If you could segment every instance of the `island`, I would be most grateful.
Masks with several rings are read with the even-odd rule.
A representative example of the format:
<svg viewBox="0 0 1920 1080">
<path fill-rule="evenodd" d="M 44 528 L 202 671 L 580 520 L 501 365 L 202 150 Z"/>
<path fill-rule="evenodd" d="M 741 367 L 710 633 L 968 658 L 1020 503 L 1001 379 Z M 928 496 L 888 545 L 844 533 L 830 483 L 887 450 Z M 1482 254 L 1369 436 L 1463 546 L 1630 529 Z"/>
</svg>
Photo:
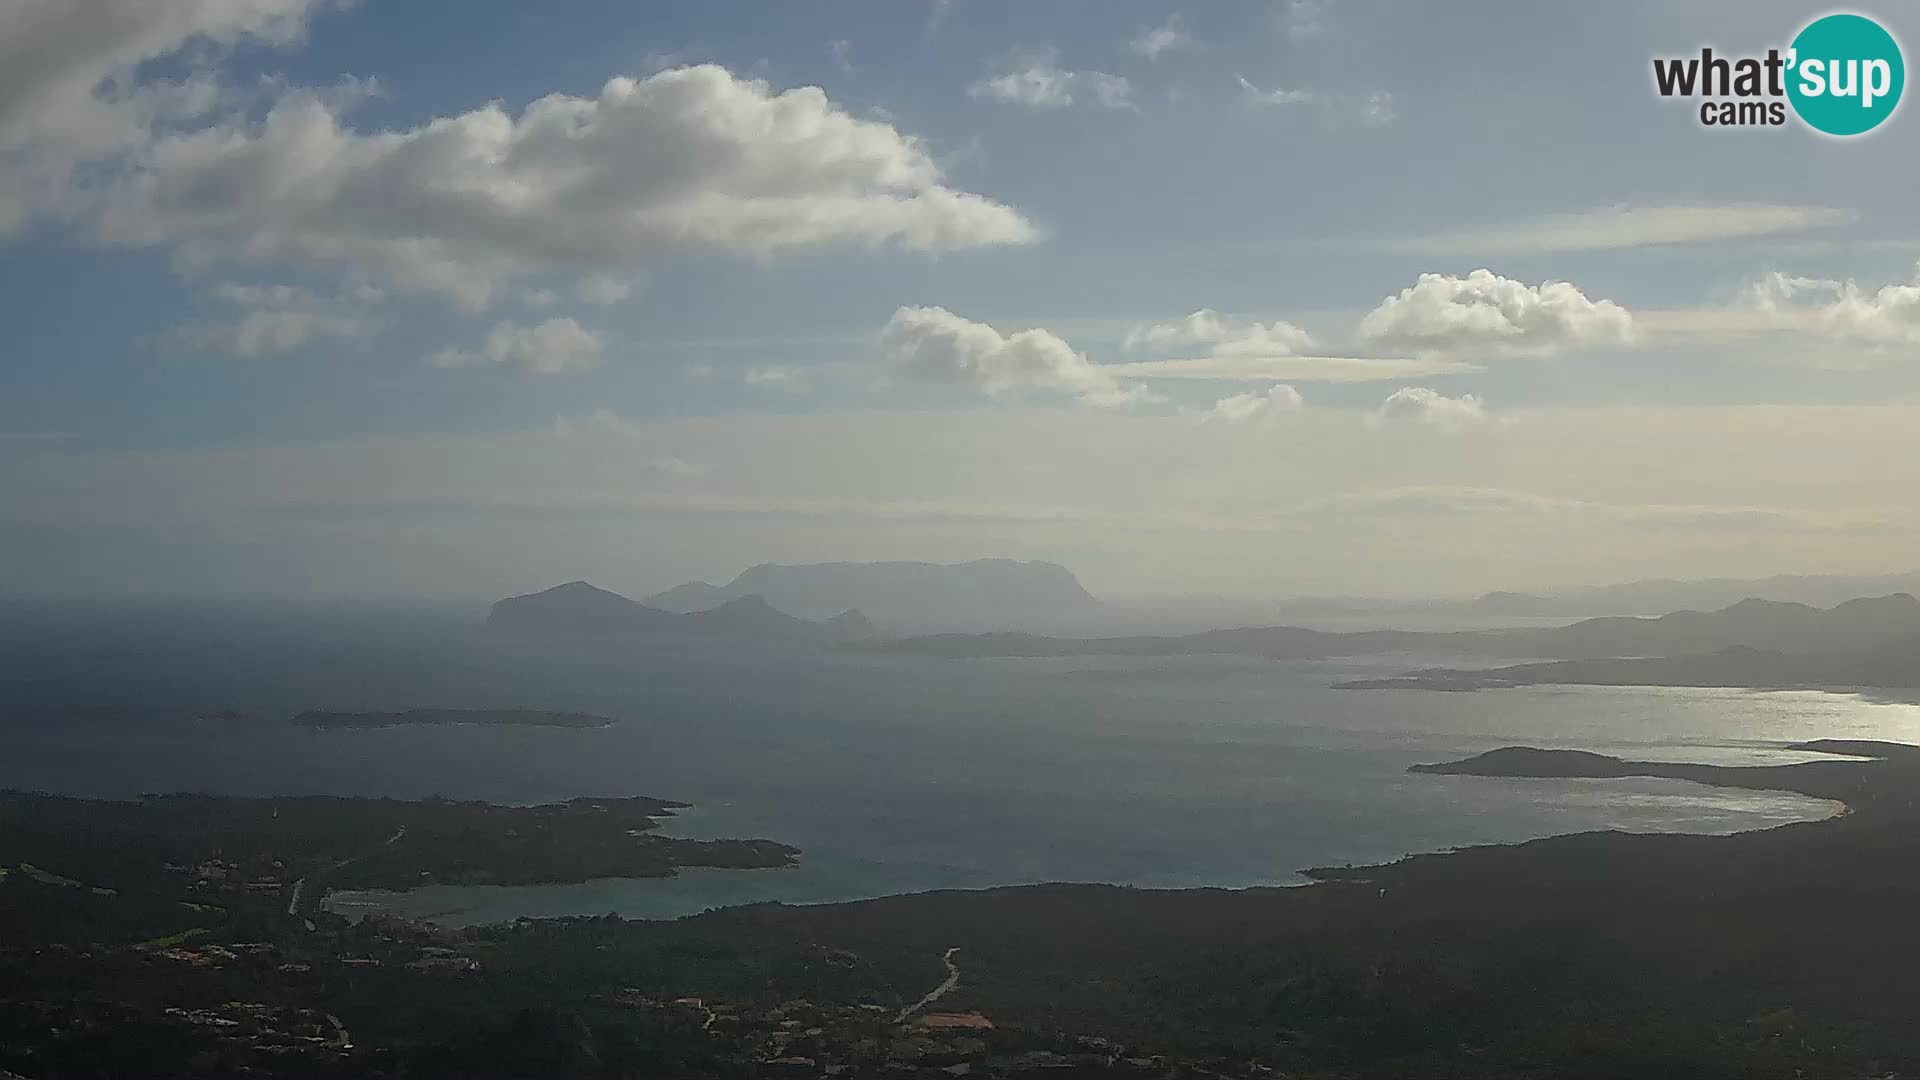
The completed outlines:
<svg viewBox="0 0 1920 1080">
<path fill-rule="evenodd" d="M 614 722 L 607 717 L 583 713 L 526 709 L 470 709 L 414 708 L 403 711 L 346 712 L 313 710 L 300 713 L 293 718 L 295 725 L 324 730 L 359 730 L 411 725 L 481 725 L 580 728 L 605 728 Z"/>
</svg>

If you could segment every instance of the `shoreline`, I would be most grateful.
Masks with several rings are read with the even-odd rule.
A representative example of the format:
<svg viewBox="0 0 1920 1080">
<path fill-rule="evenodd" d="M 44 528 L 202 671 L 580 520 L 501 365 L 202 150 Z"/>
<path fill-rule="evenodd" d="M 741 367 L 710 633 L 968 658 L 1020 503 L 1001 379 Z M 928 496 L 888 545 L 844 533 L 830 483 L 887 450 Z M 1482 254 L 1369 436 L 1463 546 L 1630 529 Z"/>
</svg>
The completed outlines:
<svg viewBox="0 0 1920 1080">
<path fill-rule="evenodd" d="M 1676 780 L 1722 791 L 1768 792 L 1800 796 L 1825 805 L 1825 813 L 1788 822 L 1756 825 L 1727 832 L 1600 829 L 1553 833 L 1525 839 L 1409 852 L 1389 861 L 1341 866 L 1302 867 L 1291 872 L 1294 881 L 1154 886 L 1108 881 L 1025 881 L 964 887 L 934 885 L 925 888 L 814 900 L 760 899 L 726 902 L 676 914 L 619 916 L 636 922 L 672 922 L 713 913 L 765 906 L 801 909 L 823 909 L 853 904 L 898 901 L 943 894 L 987 894 L 1012 889 L 1118 889 L 1151 894 L 1251 893 L 1276 890 L 1299 890 L 1369 880 L 1352 876 L 1355 872 L 1392 867 L 1412 860 L 1450 857 L 1481 850 L 1508 849 L 1589 835 L 1616 835 L 1628 837 L 1683 837 L 1712 839 L 1763 834 L 1778 829 L 1821 824 L 1852 816 L 1856 810 L 1843 799 L 1819 796 L 1795 787 L 1716 783 L 1702 775 L 1677 775 L 1655 772 L 1624 772 L 1612 777 L 1529 775 L 1455 774 L 1520 779 L 1643 779 Z M 640 878 L 625 877 L 509 886 L 426 886 L 421 890 L 355 890 L 358 895 L 378 892 L 395 898 L 433 888 L 586 888 L 618 882 L 637 885 L 687 876 L 678 872 L 660 877 Z M 584 911 L 570 914 L 531 915 L 448 925 L 499 926 L 522 920 L 555 922 L 595 916 Z M 1705 770 L 1781 769 L 1795 766 L 1722 766 L 1645 762 L 1650 769 Z M 1779 749 L 1821 752 L 1812 743 L 1784 743 Z M 367 909 L 402 914 L 399 906 L 374 904 Z M 696 871 L 742 872 L 731 868 L 687 868 Z M 472 909 L 465 907 L 433 914 L 448 915 Z M 432 913 L 409 917 L 434 922 Z M 1856 757 L 1840 757 L 1841 763 L 1862 761 Z M 1426 771 L 1416 764 L 1408 772 Z"/>
</svg>

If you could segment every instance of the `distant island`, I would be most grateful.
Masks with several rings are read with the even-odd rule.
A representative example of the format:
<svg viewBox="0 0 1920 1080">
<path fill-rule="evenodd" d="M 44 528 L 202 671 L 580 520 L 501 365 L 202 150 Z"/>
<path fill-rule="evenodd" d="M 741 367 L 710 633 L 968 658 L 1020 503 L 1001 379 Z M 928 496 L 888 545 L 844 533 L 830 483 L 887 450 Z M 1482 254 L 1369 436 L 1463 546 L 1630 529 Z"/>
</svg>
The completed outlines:
<svg viewBox="0 0 1920 1080">
<path fill-rule="evenodd" d="M 1036 657 L 1240 655 L 1289 660 L 1395 654 L 1488 658 L 1545 657 L 1551 660 L 1488 669 L 1434 668 L 1338 684 L 1345 689 L 1397 688 L 1460 691 L 1540 683 L 1713 686 L 1906 688 L 1920 686 L 1920 598 L 1899 593 L 1881 597 L 1853 599 L 1829 608 L 1751 599 L 1712 612 L 1682 611 L 1656 617 L 1603 617 L 1557 627 L 1445 632 L 1386 630 L 1335 632 L 1288 626 L 1247 627 L 1174 635 L 1080 638 L 1014 633 L 928 635 L 871 642 L 870 649 L 945 657 Z"/>
<path fill-rule="evenodd" d="M 304 727 L 333 730 L 372 729 L 413 725 L 458 725 L 462 724 L 578 728 L 601 728 L 611 726 L 613 721 L 607 717 L 583 713 L 520 709 L 468 709 L 414 708 L 404 711 L 382 712 L 305 711 L 294 717 L 293 722 Z"/>
<path fill-rule="evenodd" d="M 806 619 L 825 619 L 849 609 L 862 610 L 885 625 L 915 628 L 1026 628 L 1083 625 L 1104 607 L 1067 568 L 1053 563 L 999 558 L 948 564 L 902 561 L 880 562 L 842 562 L 788 565 L 769 563 L 750 567 L 724 585 L 693 581 L 644 598 L 645 605 L 672 612 L 692 613 L 750 596 L 761 596 L 776 609 Z"/>
<path fill-rule="evenodd" d="M 865 640 L 876 635 L 876 629 L 859 610 L 846 610 L 820 621 L 799 618 L 773 607 L 763 596 L 751 595 L 729 600 L 709 609 L 680 613 L 649 606 L 583 581 L 574 581 L 536 593 L 506 598 L 492 605 L 485 624 L 492 630 L 528 634 L 606 637 L 610 636 L 701 637 L 769 641 L 831 643 Z"/>
</svg>

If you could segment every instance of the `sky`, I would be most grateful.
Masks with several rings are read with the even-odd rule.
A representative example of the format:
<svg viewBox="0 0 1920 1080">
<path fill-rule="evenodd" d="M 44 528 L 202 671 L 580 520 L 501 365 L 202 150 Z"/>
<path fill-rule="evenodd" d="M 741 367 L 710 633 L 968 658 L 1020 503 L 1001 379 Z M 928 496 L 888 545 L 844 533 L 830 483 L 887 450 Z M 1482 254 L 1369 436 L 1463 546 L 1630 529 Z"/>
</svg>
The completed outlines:
<svg viewBox="0 0 1920 1080">
<path fill-rule="evenodd" d="M 1584 5 L 1297 0 L 1179 5 L 1128 2 L 503 3 L 439 0 L 0 0 L 0 593 L 506 595 L 581 577 L 634 595 L 772 560 L 1038 558 L 1064 563 L 1103 596 L 1437 595 L 1672 577 L 1911 570 L 1920 521 L 1920 206 L 1912 196 L 1920 129 L 1909 105 L 1869 135 L 1836 140 L 1799 125 L 1716 131 L 1652 89 L 1651 58 L 1779 47 L 1826 7 L 1766 1 Z M 1920 41 L 1920 14 L 1862 7 L 1904 41 Z"/>
</svg>

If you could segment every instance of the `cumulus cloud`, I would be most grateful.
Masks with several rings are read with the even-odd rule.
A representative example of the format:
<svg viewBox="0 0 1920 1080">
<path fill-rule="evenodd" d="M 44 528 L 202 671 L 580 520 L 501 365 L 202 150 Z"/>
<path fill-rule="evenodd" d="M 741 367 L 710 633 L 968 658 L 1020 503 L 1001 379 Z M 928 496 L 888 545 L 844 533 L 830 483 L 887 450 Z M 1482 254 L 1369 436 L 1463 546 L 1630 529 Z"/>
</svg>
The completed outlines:
<svg viewBox="0 0 1920 1080">
<path fill-rule="evenodd" d="M 1452 398 L 1427 387 L 1403 387 L 1387 397 L 1375 414 L 1377 421 L 1386 424 L 1417 424 L 1449 431 L 1458 431 L 1484 423 L 1487 419 L 1484 401 L 1471 393 Z"/>
<path fill-rule="evenodd" d="M 1111 109 L 1133 108 L 1131 83 L 1124 77 L 1097 71 L 1076 71 L 1059 68 L 1050 54 L 1026 60 L 974 83 L 968 89 L 969 95 L 977 100 L 1041 110 L 1062 109 L 1077 105 L 1091 105 Z"/>
<path fill-rule="evenodd" d="M 1480 268 L 1464 277 L 1433 273 L 1421 274 L 1415 285 L 1385 299 L 1364 317 L 1358 330 L 1362 340 L 1379 346 L 1409 349 L 1419 353 L 1546 356 L 1573 348 L 1624 345 L 1633 338 L 1631 313 L 1611 300 L 1592 300 L 1571 283 L 1549 281 L 1533 287 Z"/>
<path fill-rule="evenodd" d="M 303 287 L 284 284 L 223 282 L 208 290 L 209 297 L 231 307 L 245 309 L 232 317 L 192 323 L 176 328 L 169 337 L 179 347 L 253 357 L 294 351 L 325 339 L 341 345 L 364 346 L 379 329 L 379 320 L 370 314 L 369 305 L 378 301 L 378 293 L 359 290 L 341 296 L 325 297 Z"/>
<path fill-rule="evenodd" d="M 1883 285 L 1877 289 L 1864 288 L 1854 281 L 1799 277 L 1773 271 L 1747 288 L 1745 299 L 1767 328 L 1791 330 L 1839 342 L 1873 348 L 1920 344 L 1920 267 L 1916 268 L 1915 283 Z"/>
<path fill-rule="evenodd" d="M 1291 355 L 1313 344 L 1313 339 L 1304 329 L 1284 321 L 1265 323 L 1235 320 L 1209 308 L 1203 308 L 1179 319 L 1136 327 L 1128 333 L 1122 344 L 1128 349 L 1156 349 L 1210 346 L 1215 355 Z"/>
<path fill-rule="evenodd" d="M 1166 53 L 1192 47 L 1193 41 L 1183 28 L 1180 16 L 1176 13 L 1170 15 L 1162 26 L 1145 29 L 1129 43 L 1129 50 L 1150 60 L 1157 60 Z"/>
<path fill-rule="evenodd" d="M 135 78 L 142 63 L 174 55 L 191 44 L 219 47 L 246 41 L 282 44 L 298 39 L 309 14 L 333 0 L 11 0 L 0 7 L 0 236 L 22 227 L 36 212 L 71 209 L 73 173 L 79 166 L 124 152 L 141 143 L 155 124 L 179 122 L 206 115 L 219 105 L 224 89 L 213 75 L 196 69 L 180 80 Z"/>
<path fill-rule="evenodd" d="M 1299 413 L 1305 407 L 1302 397 L 1296 389 L 1287 384 L 1275 384 L 1264 392 L 1253 391 L 1219 399 L 1213 407 L 1202 414 L 1203 419 L 1231 423 L 1243 423 L 1272 420 Z"/>
<path fill-rule="evenodd" d="M 814 86 L 780 91 L 712 64 L 610 79 L 595 98 L 550 94 L 513 113 L 498 103 L 397 131 L 362 132 L 347 125 L 337 105 L 309 92 L 281 98 L 258 122 L 235 119 L 155 138 L 140 156 L 140 167 L 109 185 L 98 236 L 122 244 L 179 243 L 192 257 L 284 258 L 368 269 L 481 306 L 511 277 L 531 273 L 617 274 L 655 256 L 687 251 L 772 256 L 791 249 L 848 244 L 934 252 L 1032 241 L 1036 227 L 1007 205 L 949 187 L 924 145 L 883 122 L 851 116 Z"/>
<path fill-rule="evenodd" d="M 1005 335 L 988 324 L 969 320 L 940 307 L 902 307 L 896 311 L 881 335 L 881 348 L 903 375 L 917 380 L 971 386 L 994 396 L 1029 390 L 1043 390 L 1069 394 L 1090 405 L 1119 406 L 1151 399 L 1142 386 L 1127 386 L 1053 333 L 1036 327 Z"/>
<path fill-rule="evenodd" d="M 504 321 L 494 325 L 479 350 L 445 349 L 427 358 L 431 366 L 442 368 L 478 366 L 512 367 L 533 374 L 556 374 L 586 369 L 596 365 L 604 347 L 604 336 L 584 328 L 572 318 L 553 318 L 530 327 Z"/>
</svg>

